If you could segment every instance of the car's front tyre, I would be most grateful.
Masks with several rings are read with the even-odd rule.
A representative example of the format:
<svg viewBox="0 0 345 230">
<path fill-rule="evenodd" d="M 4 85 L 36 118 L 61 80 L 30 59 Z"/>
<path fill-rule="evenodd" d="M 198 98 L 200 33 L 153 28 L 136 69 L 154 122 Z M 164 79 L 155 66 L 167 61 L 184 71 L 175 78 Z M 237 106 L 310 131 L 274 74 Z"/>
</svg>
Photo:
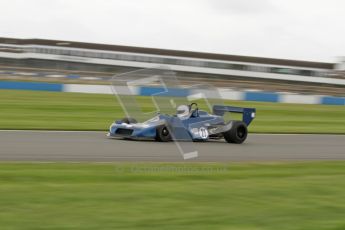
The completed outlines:
<svg viewBox="0 0 345 230">
<path fill-rule="evenodd" d="M 161 125 L 156 128 L 156 135 L 155 140 L 161 142 L 167 142 L 172 140 L 171 135 L 169 130 L 166 125 Z"/>
</svg>

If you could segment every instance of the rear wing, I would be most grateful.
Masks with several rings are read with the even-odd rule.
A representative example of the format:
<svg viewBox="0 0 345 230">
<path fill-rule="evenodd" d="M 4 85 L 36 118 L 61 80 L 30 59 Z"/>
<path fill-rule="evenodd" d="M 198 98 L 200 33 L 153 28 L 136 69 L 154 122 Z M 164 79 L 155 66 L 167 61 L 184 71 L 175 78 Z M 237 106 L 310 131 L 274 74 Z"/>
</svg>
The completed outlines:
<svg viewBox="0 0 345 230">
<path fill-rule="evenodd" d="M 223 116 L 226 112 L 243 113 L 242 120 L 245 123 L 248 127 L 249 125 L 255 117 L 256 113 L 256 109 L 254 108 L 246 108 L 230 106 L 216 105 L 214 105 L 213 108 L 213 114 L 220 116 Z"/>
</svg>

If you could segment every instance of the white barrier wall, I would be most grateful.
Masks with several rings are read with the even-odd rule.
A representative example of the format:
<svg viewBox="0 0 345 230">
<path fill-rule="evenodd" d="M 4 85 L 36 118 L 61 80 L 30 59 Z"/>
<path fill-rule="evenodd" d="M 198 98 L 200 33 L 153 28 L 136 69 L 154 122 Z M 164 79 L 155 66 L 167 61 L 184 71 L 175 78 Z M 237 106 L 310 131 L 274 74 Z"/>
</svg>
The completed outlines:
<svg viewBox="0 0 345 230">
<path fill-rule="evenodd" d="M 280 101 L 280 102 L 285 103 L 290 103 L 307 104 L 321 104 L 321 96 L 315 95 L 308 95 L 290 94 L 281 94 Z"/>
<path fill-rule="evenodd" d="M 254 101 L 286 103 L 309 104 L 341 105 L 345 105 L 345 97 L 340 97 L 317 95 L 304 95 L 288 93 L 267 92 L 261 91 L 238 91 L 230 89 L 219 88 L 217 92 L 213 90 L 201 89 L 179 88 L 168 88 L 168 89 L 156 87 L 134 87 L 118 86 L 114 87 L 110 85 L 95 85 L 73 84 L 46 83 L 38 82 L 22 82 L 0 81 L 0 89 L 19 90 L 29 90 L 42 91 L 63 92 L 87 93 L 100 94 L 111 94 L 134 95 L 148 96 L 155 95 L 159 92 L 164 92 L 164 96 L 177 97 L 184 97 L 213 98 L 220 98 L 230 100 L 239 100 Z"/>
<path fill-rule="evenodd" d="M 130 86 L 130 87 L 121 86 L 113 87 L 110 85 L 94 85 L 74 84 L 64 84 L 63 87 L 63 91 L 66 92 L 86 93 L 103 94 L 115 94 L 115 89 L 117 94 L 126 95 L 137 95 L 139 91 L 138 87 L 134 87 Z M 128 90 L 129 88 L 130 92 Z"/>
</svg>

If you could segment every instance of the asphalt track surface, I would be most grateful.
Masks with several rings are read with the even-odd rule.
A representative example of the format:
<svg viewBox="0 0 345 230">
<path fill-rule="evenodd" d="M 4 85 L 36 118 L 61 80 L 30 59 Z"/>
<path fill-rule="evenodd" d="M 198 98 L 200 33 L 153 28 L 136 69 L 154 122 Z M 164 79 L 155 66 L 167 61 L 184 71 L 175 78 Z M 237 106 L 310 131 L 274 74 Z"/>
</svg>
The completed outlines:
<svg viewBox="0 0 345 230">
<path fill-rule="evenodd" d="M 50 131 L 0 131 L 0 161 L 29 161 L 52 162 L 108 162 L 125 161 L 174 162 L 185 161 L 176 144 L 172 142 L 166 143 L 162 143 L 151 141 L 136 141 L 106 138 L 106 132 Z M 333 160 L 345 160 L 345 135 L 314 135 L 254 134 L 249 134 L 248 138 L 243 145 L 229 144 L 223 141 L 197 142 L 198 143 L 182 142 L 180 147 L 187 152 L 198 151 L 198 157 L 187 160 L 191 162 L 198 161 L 205 162 L 258 161 Z"/>
</svg>

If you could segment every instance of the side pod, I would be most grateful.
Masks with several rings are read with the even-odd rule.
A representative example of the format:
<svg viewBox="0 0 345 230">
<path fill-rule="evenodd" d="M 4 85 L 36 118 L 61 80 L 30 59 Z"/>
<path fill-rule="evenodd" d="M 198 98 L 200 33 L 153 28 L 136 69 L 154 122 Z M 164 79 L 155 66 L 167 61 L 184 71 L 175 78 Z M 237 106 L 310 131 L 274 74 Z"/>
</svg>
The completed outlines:
<svg viewBox="0 0 345 230">
<path fill-rule="evenodd" d="M 220 116 L 222 116 L 226 113 L 224 112 L 243 113 L 242 120 L 245 123 L 248 127 L 249 125 L 255 117 L 256 113 L 256 109 L 254 108 L 247 108 L 230 106 L 216 105 L 214 105 L 213 108 L 213 114 Z"/>
</svg>

